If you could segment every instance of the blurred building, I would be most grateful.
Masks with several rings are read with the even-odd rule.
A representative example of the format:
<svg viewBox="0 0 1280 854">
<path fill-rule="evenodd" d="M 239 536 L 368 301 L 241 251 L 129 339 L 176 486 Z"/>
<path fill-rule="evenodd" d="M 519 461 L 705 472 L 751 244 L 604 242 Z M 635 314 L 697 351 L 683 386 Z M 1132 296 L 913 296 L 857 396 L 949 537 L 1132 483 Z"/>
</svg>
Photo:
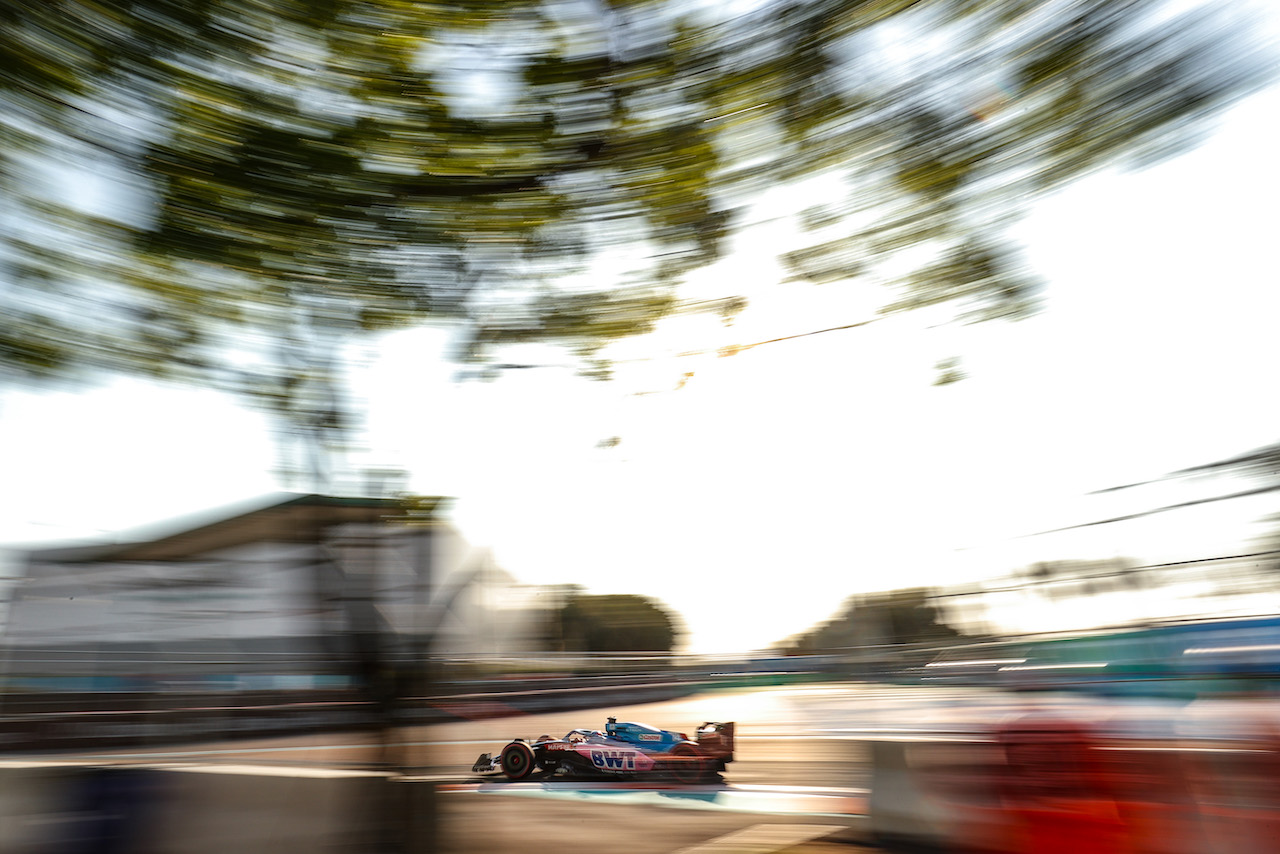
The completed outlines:
<svg viewBox="0 0 1280 854">
<path fill-rule="evenodd" d="M 290 494 L 172 527 L 155 537 L 132 542 L 34 550 L 21 555 L 4 637 L 3 681 L 11 687 L 73 691 L 314 688 L 346 686 L 358 666 L 374 654 L 381 660 L 407 663 L 422 656 L 506 655 L 526 650 L 537 615 L 527 607 L 535 595 L 497 567 L 487 553 L 475 549 L 448 523 L 432 515 L 405 523 L 398 500 Z"/>
</svg>

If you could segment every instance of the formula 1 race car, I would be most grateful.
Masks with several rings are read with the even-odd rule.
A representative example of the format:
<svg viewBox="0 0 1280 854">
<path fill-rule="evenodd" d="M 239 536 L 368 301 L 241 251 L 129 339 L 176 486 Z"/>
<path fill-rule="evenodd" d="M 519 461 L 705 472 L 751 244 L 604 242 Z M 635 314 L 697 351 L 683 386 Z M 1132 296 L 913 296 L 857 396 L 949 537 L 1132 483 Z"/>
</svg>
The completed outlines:
<svg viewBox="0 0 1280 854">
<path fill-rule="evenodd" d="M 605 731 L 576 729 L 558 739 L 546 734 L 532 741 L 517 738 L 505 746 L 496 757 L 488 753 L 482 754 L 471 769 L 475 773 L 502 773 L 512 781 L 525 780 L 534 774 L 603 777 L 667 776 L 683 783 L 697 783 L 714 778 L 734 757 L 734 723 L 707 722 L 698 729 L 693 740 L 683 733 L 663 730 L 639 723 L 618 723 L 614 717 L 609 717 Z"/>
</svg>

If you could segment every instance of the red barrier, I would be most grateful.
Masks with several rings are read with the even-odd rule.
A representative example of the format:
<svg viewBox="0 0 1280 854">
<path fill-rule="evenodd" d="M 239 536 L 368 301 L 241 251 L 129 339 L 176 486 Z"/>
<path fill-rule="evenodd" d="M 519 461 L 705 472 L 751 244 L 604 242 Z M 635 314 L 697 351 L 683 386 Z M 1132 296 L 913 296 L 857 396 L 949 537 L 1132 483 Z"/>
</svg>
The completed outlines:
<svg viewBox="0 0 1280 854">
<path fill-rule="evenodd" d="M 997 729 L 997 741 L 1004 749 L 1006 763 L 1002 796 L 1010 821 L 1010 851 L 1019 854 L 1129 854 L 1138 850 L 1131 845 L 1130 835 L 1114 796 L 1112 781 L 1088 727 L 1073 721 L 1048 717 L 1026 717 Z"/>
<path fill-rule="evenodd" d="M 1280 724 L 1271 713 L 1249 709 L 1229 722 L 1234 736 L 1220 744 L 1188 753 L 1192 766 L 1190 781 L 1211 845 L 1203 850 L 1236 854 L 1271 854 L 1280 849 Z"/>
</svg>

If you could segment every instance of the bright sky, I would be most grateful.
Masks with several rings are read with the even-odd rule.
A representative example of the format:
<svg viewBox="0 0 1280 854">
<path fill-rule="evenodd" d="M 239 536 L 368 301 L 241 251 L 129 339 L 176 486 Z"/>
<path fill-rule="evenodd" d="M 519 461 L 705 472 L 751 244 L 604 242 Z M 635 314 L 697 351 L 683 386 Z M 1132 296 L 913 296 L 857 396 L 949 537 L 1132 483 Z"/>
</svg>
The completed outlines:
<svg viewBox="0 0 1280 854">
<path fill-rule="evenodd" d="M 1280 172 L 1274 153 L 1280 93 L 1274 89 L 1237 107 L 1211 142 L 1173 162 L 1139 173 L 1108 172 L 1045 201 L 1020 229 L 1034 268 L 1050 282 L 1046 312 L 1020 324 L 934 330 L 923 314 L 761 347 L 730 358 L 672 357 L 625 367 L 615 383 L 589 383 L 555 368 L 511 372 L 494 383 L 454 383 L 455 367 L 442 362 L 446 333 L 428 329 L 389 336 L 357 383 L 369 416 L 369 447 L 357 463 L 406 467 L 415 492 L 456 495 L 455 521 L 477 545 L 493 548 L 500 564 L 526 583 L 581 583 L 591 591 L 651 594 L 683 614 L 694 652 L 763 648 L 832 615 L 855 592 L 994 575 L 1037 560 L 1125 555 L 1151 562 L 1226 553 L 1260 531 L 1251 521 L 1274 506 L 1207 508 L 1191 525 L 1181 513 L 1050 537 L 1011 538 L 1177 500 L 1177 485 L 1141 494 L 1085 497 L 1090 490 L 1142 480 L 1277 441 L 1280 422 L 1277 272 L 1272 247 Z M 275 491 L 273 436 L 263 418 L 212 392 L 119 381 L 84 394 L 10 392 L 0 402 L 0 544 L 107 535 Z M 778 286 L 726 330 L 710 317 L 662 341 L 628 345 L 645 354 L 768 338 L 865 320 L 867 296 L 854 288 Z M 937 361 L 959 353 L 970 379 L 941 389 L 932 385 Z M 734 274 L 767 279 L 772 262 L 744 253 Z"/>
</svg>

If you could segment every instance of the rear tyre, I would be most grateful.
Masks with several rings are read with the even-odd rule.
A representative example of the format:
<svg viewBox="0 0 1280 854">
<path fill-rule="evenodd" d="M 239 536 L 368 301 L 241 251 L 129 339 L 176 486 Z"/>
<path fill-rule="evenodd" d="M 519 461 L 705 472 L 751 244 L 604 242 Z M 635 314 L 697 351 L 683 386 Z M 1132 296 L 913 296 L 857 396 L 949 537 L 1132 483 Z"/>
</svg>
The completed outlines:
<svg viewBox="0 0 1280 854">
<path fill-rule="evenodd" d="M 679 782 L 688 784 L 701 782 L 709 776 L 710 762 L 697 748 L 689 744 L 678 744 L 671 749 L 668 768 L 672 777 Z"/>
<path fill-rule="evenodd" d="M 503 772 L 508 779 L 515 781 L 521 780 L 530 776 L 536 766 L 533 750 L 526 742 L 513 742 L 504 748 L 501 755 L 501 763 Z"/>
</svg>

